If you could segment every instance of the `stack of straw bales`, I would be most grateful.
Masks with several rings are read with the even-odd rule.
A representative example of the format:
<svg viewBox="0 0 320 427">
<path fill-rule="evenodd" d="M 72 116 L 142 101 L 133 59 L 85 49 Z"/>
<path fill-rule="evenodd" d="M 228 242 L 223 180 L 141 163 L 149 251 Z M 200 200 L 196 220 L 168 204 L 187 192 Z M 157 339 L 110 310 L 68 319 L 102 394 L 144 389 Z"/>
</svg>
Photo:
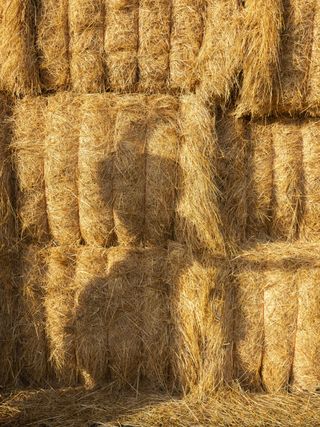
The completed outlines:
<svg viewBox="0 0 320 427">
<path fill-rule="evenodd" d="M 0 386 L 65 387 L 91 389 L 107 385 L 112 389 L 188 394 L 201 403 L 204 396 L 230 386 L 250 393 L 319 392 L 320 382 L 319 300 L 320 174 L 318 167 L 320 152 L 319 96 L 320 70 L 320 7 L 316 0 L 139 0 L 1 0 L 0 9 Z"/>
</svg>

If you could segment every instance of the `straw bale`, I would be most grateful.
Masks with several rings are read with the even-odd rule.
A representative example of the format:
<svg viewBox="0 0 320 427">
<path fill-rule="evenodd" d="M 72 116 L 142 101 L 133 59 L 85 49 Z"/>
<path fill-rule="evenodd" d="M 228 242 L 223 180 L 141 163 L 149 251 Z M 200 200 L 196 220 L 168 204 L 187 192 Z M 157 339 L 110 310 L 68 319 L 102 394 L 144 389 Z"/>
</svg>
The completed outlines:
<svg viewBox="0 0 320 427">
<path fill-rule="evenodd" d="M 15 295 L 14 270 L 14 265 L 13 261 L 15 254 L 10 252 L 4 253 L 1 250 L 0 257 L 0 330 L 0 386 L 1 388 L 12 384 L 16 378 L 17 372 L 17 367 L 15 349 L 16 327 L 16 315 L 15 308 L 16 304 Z"/>
<path fill-rule="evenodd" d="M 273 171 L 274 189 L 273 212 L 272 235 L 277 239 L 293 239 L 297 237 L 298 229 L 298 224 L 300 221 L 302 207 L 301 194 L 303 192 L 302 167 L 303 160 L 302 157 L 302 138 L 299 121 L 292 121 L 284 119 L 275 123 L 273 127 L 273 138 L 274 152 Z"/>
<path fill-rule="evenodd" d="M 170 46 L 170 88 L 186 91 L 191 91 L 195 86 L 197 82 L 196 67 L 196 63 L 203 37 L 205 2 L 204 0 L 173 0 L 172 5 L 172 24 Z"/>
<path fill-rule="evenodd" d="M 1 93 L 0 94 L 0 252 L 9 248 L 14 244 L 15 234 L 14 212 L 13 201 L 13 192 L 12 167 L 10 158 L 11 154 L 9 150 L 11 139 L 11 132 L 9 123 L 9 119 L 11 114 L 11 102 L 7 96 Z"/>
<path fill-rule="evenodd" d="M 216 99 L 224 101 L 229 97 L 231 90 L 234 85 L 241 66 L 240 44 L 242 32 L 239 27 L 240 23 L 240 9 L 238 0 L 207 0 L 206 4 L 205 29 L 198 59 L 198 71 L 200 82 L 200 91 L 206 96 L 212 96 Z"/>
<path fill-rule="evenodd" d="M 272 123 L 263 120 L 250 123 L 250 154 L 248 167 L 249 171 L 247 200 L 248 206 L 247 237 L 255 239 L 266 239 L 269 235 L 272 216 L 273 188 L 273 146 Z"/>
<path fill-rule="evenodd" d="M 216 117 L 216 135 L 215 139 L 217 140 L 216 156 L 217 171 L 215 172 L 218 191 L 216 190 L 223 228 L 228 250 L 232 252 L 236 251 L 238 246 L 246 239 L 246 223 L 248 214 L 247 209 L 248 164 L 247 160 L 249 148 L 248 136 L 246 134 L 246 124 L 244 121 L 235 119 L 231 111 Z M 211 231 L 213 226 L 207 224 L 206 228 Z"/>
<path fill-rule="evenodd" d="M 165 280 L 167 263 L 167 250 L 158 248 L 153 248 L 144 250 L 142 259 L 143 279 L 143 306 L 141 316 L 142 324 L 141 333 L 143 350 L 142 353 L 142 375 L 149 380 L 153 387 L 157 387 L 168 388 L 169 384 L 170 350 L 170 334 L 171 326 L 169 305 L 170 307 L 169 287 Z"/>
<path fill-rule="evenodd" d="M 173 237 L 173 232 L 176 196 L 178 168 L 179 138 L 177 129 L 178 115 L 178 103 L 176 99 L 165 95 L 148 97 L 148 104 L 149 116 L 146 140 L 147 147 L 146 147 L 145 170 L 146 179 L 145 190 L 145 204 L 144 241 L 145 245 L 160 245 L 165 244 L 167 240 Z"/>
<path fill-rule="evenodd" d="M 47 345 L 45 331 L 45 312 L 44 303 L 45 289 L 46 263 L 46 250 L 36 245 L 31 245 L 23 249 L 21 257 L 21 264 L 19 292 L 19 304 L 18 308 L 19 312 L 19 353 L 20 375 L 24 383 L 31 384 L 41 384 L 47 377 Z"/>
<path fill-rule="evenodd" d="M 171 352 L 173 377 L 179 388 L 186 392 L 193 390 L 198 386 L 204 391 L 214 390 L 230 379 L 229 375 L 232 370 L 231 353 L 230 329 L 232 325 L 231 307 L 228 301 L 228 287 L 224 287 L 219 277 L 221 265 L 221 260 L 213 258 L 202 259 L 194 257 L 188 252 L 188 248 L 174 242 L 169 248 L 168 261 L 168 274 L 170 286 L 170 306 L 172 322 L 171 341 Z"/>
<path fill-rule="evenodd" d="M 264 337 L 263 335 L 264 317 L 264 312 L 263 308 L 264 300 L 263 285 L 264 277 L 264 273 L 260 271 L 256 271 L 254 267 L 249 264 L 244 267 L 240 267 L 236 273 L 234 287 L 234 317 L 235 321 L 234 334 L 234 378 L 238 380 L 241 386 L 252 391 L 261 391 L 262 386 L 260 373 L 262 364 Z"/>
<path fill-rule="evenodd" d="M 115 98 L 108 96 L 100 96 L 92 95 L 84 97 L 82 108 L 80 137 L 79 144 L 79 159 L 78 163 L 79 171 L 79 211 L 81 234 L 87 244 L 96 244 L 102 246 L 110 246 L 114 241 L 113 198 L 114 152 L 113 140 L 115 127 Z"/>
<path fill-rule="evenodd" d="M 70 68 L 72 87 L 76 92 L 102 92 L 105 86 L 104 81 L 105 70 L 104 47 L 104 35 L 105 13 L 104 0 L 69 0 L 69 19 L 70 41 L 69 51 L 70 57 Z"/>
<path fill-rule="evenodd" d="M 140 250 L 127 248 L 116 247 L 109 250 L 108 255 L 108 271 L 107 269 L 109 299 L 106 304 L 108 308 L 108 323 L 107 327 L 108 333 L 109 360 L 111 375 L 111 379 L 121 386 L 129 386 L 137 389 L 139 383 L 142 360 L 141 319 L 141 314 L 143 310 L 142 285 L 143 272 L 140 267 L 142 254 Z"/>
<path fill-rule="evenodd" d="M 292 367 L 294 352 L 296 325 L 297 303 L 297 294 L 294 271 L 286 269 L 286 265 L 282 265 L 279 269 L 270 267 L 265 273 L 264 279 L 264 345 L 262 367 L 261 375 L 265 390 L 268 392 L 273 393 L 288 389 Z"/>
<path fill-rule="evenodd" d="M 86 386 L 91 387 L 104 382 L 108 379 L 108 361 L 109 357 L 108 338 L 108 324 L 111 312 L 108 308 L 108 303 L 110 296 L 110 292 L 107 273 L 108 258 L 106 249 L 93 247 L 87 247 L 83 246 L 78 252 L 75 280 L 76 291 L 75 296 L 75 342 L 77 362 L 77 366 Z M 120 300 L 117 304 L 121 304 Z"/>
<path fill-rule="evenodd" d="M 319 215 L 320 213 L 320 197 L 319 193 L 320 177 L 319 168 L 320 144 L 319 140 L 320 132 L 320 124 L 317 120 L 303 122 L 301 129 L 303 141 L 303 186 L 303 214 L 300 231 L 301 231 L 301 236 L 308 240 L 317 240 L 320 235 Z"/>
<path fill-rule="evenodd" d="M 60 246 L 51 248 L 48 257 L 48 269 L 45 298 L 44 302 L 46 314 L 46 333 L 48 341 L 49 357 L 49 361 L 51 365 L 59 384 L 66 386 L 71 386 L 77 383 L 78 372 L 76 368 L 75 318 L 74 317 L 74 304 L 75 290 L 74 281 L 76 266 L 76 258 L 77 250 L 73 247 L 68 247 Z"/>
<path fill-rule="evenodd" d="M 293 368 L 293 385 L 296 389 L 312 392 L 319 392 L 320 380 L 320 338 L 319 334 L 320 322 L 319 308 L 320 300 L 320 294 L 319 285 L 320 273 L 319 264 L 315 267 L 311 268 L 302 268 L 298 273 L 297 283 L 298 287 L 298 314 L 295 347 L 295 352 Z M 319 257 L 317 253 L 316 259 Z"/>
<path fill-rule="evenodd" d="M 186 95 L 181 98 L 180 117 L 181 147 L 179 157 L 179 179 L 176 222 L 175 227 L 176 238 L 179 242 L 184 243 L 195 250 L 204 248 L 215 251 L 223 250 L 223 240 L 220 228 L 219 208 L 217 200 L 216 175 L 217 149 L 217 139 L 214 129 L 215 117 L 210 115 L 210 111 L 201 98 L 194 95 Z"/>
<path fill-rule="evenodd" d="M 0 89 L 19 95 L 38 93 L 40 91 L 39 74 L 37 63 L 34 34 L 35 3 L 31 0 L 26 0 L 22 2 L 19 0 L 2 0 L 0 7 L 0 55 L 1 59 L 0 70 Z"/>
<path fill-rule="evenodd" d="M 118 104 L 119 109 L 116 120 L 114 143 L 115 149 L 113 187 L 114 195 L 114 215 L 115 229 L 119 244 L 128 245 L 136 245 L 141 241 L 144 221 L 145 189 L 146 175 L 145 164 L 145 151 L 147 127 L 147 110 L 145 96 L 140 96 L 134 97 L 128 96 L 121 99 Z"/>
<path fill-rule="evenodd" d="M 275 0 L 271 1 L 259 0 L 247 0 L 243 25 L 244 25 L 244 36 L 242 42 L 242 49 L 244 53 L 243 62 L 243 72 L 244 76 L 241 92 L 241 101 L 237 111 L 239 115 L 251 113 L 254 116 L 271 113 L 273 107 L 272 103 L 274 87 L 277 83 L 277 74 L 279 67 L 279 58 L 281 46 L 281 33 L 284 25 L 283 18 L 283 0 Z"/>
<path fill-rule="evenodd" d="M 46 107 L 46 99 L 41 97 L 27 97 L 17 102 L 14 114 L 14 141 L 12 145 L 14 156 L 19 189 L 18 204 L 18 213 L 21 225 L 21 234 L 22 238 L 28 237 L 38 242 L 45 241 L 49 238 L 49 232 L 47 216 L 44 177 L 44 153 L 45 131 L 44 115 Z"/>
<path fill-rule="evenodd" d="M 140 86 L 141 91 L 146 92 L 160 92 L 166 89 L 167 82 L 169 75 L 170 30 L 171 22 L 171 0 L 140 0 L 139 5 L 139 46 L 138 55 Z"/>
<path fill-rule="evenodd" d="M 79 98 L 67 93 L 61 93 L 53 97 L 49 98 L 46 116 L 46 130 L 44 171 L 45 179 L 48 218 L 50 230 L 54 240 L 61 244 L 72 244 L 80 239 L 80 235 L 78 205 L 78 185 L 77 187 L 79 129 L 78 128 L 77 111 L 79 107 Z"/>
<path fill-rule="evenodd" d="M 133 92 L 138 79 L 138 62 L 137 55 L 139 39 L 139 0 L 109 0 L 106 5 L 106 24 L 104 44 L 108 69 L 109 83 L 113 91 L 128 92 Z"/>
<path fill-rule="evenodd" d="M 316 116 L 319 110 L 319 94 L 320 70 L 320 6 L 318 2 L 315 2 L 314 5 L 313 38 L 311 55 L 309 67 L 308 80 L 308 87 L 307 98 L 306 102 L 308 106 L 310 113 Z"/>
<path fill-rule="evenodd" d="M 70 80 L 69 55 L 69 35 L 68 12 L 68 0 L 40 0 L 37 24 L 37 46 L 39 53 L 39 68 L 42 88 L 49 91 L 64 90 L 68 88 Z"/>
</svg>

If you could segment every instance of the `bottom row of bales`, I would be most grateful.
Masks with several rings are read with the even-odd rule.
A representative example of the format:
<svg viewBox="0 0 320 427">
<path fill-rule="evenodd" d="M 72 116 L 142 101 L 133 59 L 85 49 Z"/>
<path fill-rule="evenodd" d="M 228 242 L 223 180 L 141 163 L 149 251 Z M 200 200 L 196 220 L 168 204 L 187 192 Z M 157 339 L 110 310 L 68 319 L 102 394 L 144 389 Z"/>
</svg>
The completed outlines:
<svg viewBox="0 0 320 427">
<path fill-rule="evenodd" d="M 235 381 L 247 390 L 272 392 L 290 390 L 317 391 L 320 384 L 320 311 L 320 268 L 316 245 L 304 244 L 261 244 L 230 261 L 214 255 L 198 256 L 190 253 L 185 246 L 172 242 L 167 249 L 161 248 L 140 249 L 115 247 L 110 249 L 82 246 L 41 248 L 31 245 L 23 251 L 19 269 L 12 276 L 11 265 L 1 258 L 1 284 L 2 302 L 0 310 L 1 340 L 1 386 L 9 382 L 10 377 L 22 385 L 63 386 L 83 384 L 89 388 L 104 384 L 138 389 L 145 384 L 155 389 L 205 392 Z"/>
</svg>

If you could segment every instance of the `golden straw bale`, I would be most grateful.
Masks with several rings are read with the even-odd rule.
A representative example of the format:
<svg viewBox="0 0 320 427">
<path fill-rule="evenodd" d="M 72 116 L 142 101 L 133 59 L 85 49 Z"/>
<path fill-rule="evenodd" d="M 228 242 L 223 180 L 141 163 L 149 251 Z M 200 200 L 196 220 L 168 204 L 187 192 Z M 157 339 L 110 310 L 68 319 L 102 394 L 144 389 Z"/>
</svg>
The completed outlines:
<svg viewBox="0 0 320 427">
<path fill-rule="evenodd" d="M 319 286 L 320 272 L 319 261 L 317 267 L 302 268 L 298 273 L 297 283 L 298 287 L 298 311 L 297 328 L 295 346 L 295 352 L 293 368 L 293 385 L 296 389 L 312 392 L 319 391 L 320 381 L 320 338 L 319 334 L 320 322 L 319 303 L 320 305 L 320 291 Z M 315 259 L 318 260 L 318 249 L 317 247 Z"/>
<path fill-rule="evenodd" d="M 142 356 L 142 375 L 147 378 L 154 387 L 168 388 L 170 356 L 170 332 L 171 328 L 169 307 L 170 303 L 169 292 L 169 287 L 165 280 L 167 263 L 167 250 L 158 248 L 151 249 L 146 249 L 143 253 L 142 260 L 143 278 L 143 306 L 141 315 L 142 319 L 141 333 L 143 349 Z"/>
<path fill-rule="evenodd" d="M 259 0 L 247 0 L 243 25 L 244 25 L 244 36 L 242 42 L 242 48 L 244 53 L 243 64 L 243 72 L 244 76 L 241 94 L 241 101 L 237 111 L 239 115 L 251 113 L 254 116 L 271 113 L 273 107 L 272 103 L 274 87 L 277 83 L 277 71 L 279 68 L 279 57 L 281 45 L 281 32 L 284 24 L 283 19 L 283 0 L 275 0 L 271 1 Z"/>
<path fill-rule="evenodd" d="M 215 144 L 217 145 L 215 159 L 216 157 L 216 183 L 218 190 L 216 190 L 222 223 L 227 245 L 229 251 L 234 252 L 237 248 L 246 239 L 247 203 L 248 196 L 247 191 L 247 160 L 249 148 L 248 138 L 246 134 L 246 123 L 241 120 L 235 119 L 231 111 L 216 117 L 216 129 Z M 212 232 L 212 225 L 207 225 L 206 229 L 211 231 L 212 236 L 216 235 L 216 232 Z M 206 176 L 214 176 L 212 172 Z M 211 139 L 209 145 L 213 145 Z"/>
<path fill-rule="evenodd" d="M 172 23 L 170 47 L 170 88 L 187 91 L 193 90 L 197 82 L 196 67 L 196 63 L 202 41 L 203 36 L 205 5 L 205 0 L 172 0 Z"/>
<path fill-rule="evenodd" d="M 263 314 L 264 295 L 263 290 L 264 273 L 256 270 L 249 262 L 246 266 L 240 266 L 236 273 L 234 287 L 234 316 L 235 320 L 234 335 L 234 376 L 239 382 L 242 387 L 254 391 L 260 391 L 262 387 L 260 373 L 263 354 L 263 327 L 264 323 Z"/>
<path fill-rule="evenodd" d="M 142 92 L 154 92 L 165 91 L 169 74 L 170 29 L 171 13 L 171 0 L 140 0 L 139 5 L 139 45 L 138 56 L 140 84 L 140 88 Z"/>
<path fill-rule="evenodd" d="M 273 130 L 274 159 L 273 164 L 274 195 L 273 208 L 272 235 L 277 239 L 293 239 L 297 237 L 299 223 L 301 215 L 301 209 L 302 203 L 301 198 L 301 194 L 303 190 L 302 181 L 302 165 L 303 161 L 302 156 L 302 138 L 299 121 L 293 121 L 284 119 L 274 123 Z"/>
<path fill-rule="evenodd" d="M 10 99 L 4 94 L 0 93 L 0 252 L 5 251 L 12 247 L 14 245 L 15 235 L 15 228 L 13 200 L 13 183 L 11 159 L 10 147 L 11 139 L 11 132 L 9 120 L 12 112 L 12 107 Z"/>
<path fill-rule="evenodd" d="M 61 244 L 72 244 L 80 239 L 80 235 L 78 205 L 78 188 L 77 184 L 78 162 L 78 153 L 79 133 L 77 116 L 80 100 L 79 98 L 67 93 L 61 93 L 53 97 L 49 97 L 46 115 L 46 130 L 44 170 L 46 191 L 47 208 L 49 225 L 53 239 Z"/>
<path fill-rule="evenodd" d="M 286 269 L 286 265 L 281 265 L 281 260 L 278 261 L 279 267 L 268 269 L 262 279 L 264 287 L 264 345 L 262 367 L 261 375 L 265 390 L 271 393 L 279 392 L 288 388 L 293 361 L 296 326 L 297 302 L 297 292 L 294 272 Z"/>
<path fill-rule="evenodd" d="M 37 63 L 34 34 L 34 18 L 36 14 L 35 5 L 32 0 L 2 0 L 0 7 L 0 55 L 1 59 L 0 68 L 0 90 L 5 90 L 18 95 L 32 94 L 40 92 L 39 72 Z"/>
<path fill-rule="evenodd" d="M 75 320 L 74 315 L 74 302 L 75 292 L 74 279 L 76 267 L 76 258 L 77 250 L 73 247 L 68 247 L 60 246 L 51 248 L 48 257 L 48 269 L 45 298 L 44 302 L 46 315 L 46 333 L 48 341 L 49 355 L 49 361 L 59 383 L 64 386 L 71 386 L 77 384 L 78 372 L 76 366 Z"/>
<path fill-rule="evenodd" d="M 45 311 L 44 304 L 45 288 L 46 266 L 46 250 L 35 245 L 31 245 L 23 249 L 21 259 L 21 265 L 19 293 L 19 303 L 18 307 L 19 313 L 19 361 L 22 380 L 28 384 L 38 384 L 47 379 L 47 370 L 48 366 L 47 361 L 47 346 L 45 330 Z"/>
<path fill-rule="evenodd" d="M 273 187 L 273 146 L 272 123 L 262 120 L 250 123 L 250 150 L 248 167 L 249 173 L 249 177 L 247 197 L 248 208 L 247 237 L 257 239 L 268 239 L 272 217 Z"/>
<path fill-rule="evenodd" d="M 171 96 L 162 95 L 148 97 L 148 102 L 149 118 L 146 138 L 145 171 L 146 178 L 145 191 L 145 219 L 143 227 L 144 231 L 144 241 L 145 245 L 160 245 L 165 244 L 168 239 L 172 239 L 176 198 L 179 145 L 179 138 L 177 126 L 178 120 L 178 109 L 179 105 L 176 99 Z"/>
<path fill-rule="evenodd" d="M 219 275 L 222 264 L 222 260 L 211 257 L 206 259 L 195 258 L 188 252 L 188 248 L 174 242 L 169 248 L 168 261 L 168 281 L 170 285 L 170 305 L 172 326 L 171 339 L 171 350 L 173 377 L 178 387 L 185 392 L 193 390 L 199 385 L 201 391 L 209 391 L 217 388 L 230 379 L 230 373 L 232 369 L 231 353 L 232 349 L 230 333 L 232 325 L 232 314 L 228 293 L 230 288 L 226 287 L 220 280 Z"/>
<path fill-rule="evenodd" d="M 220 99 L 224 101 L 229 97 L 231 90 L 235 83 L 236 79 L 241 67 L 240 43 L 242 32 L 239 27 L 240 23 L 240 13 L 239 2 L 236 0 L 206 0 L 206 12 L 204 28 L 204 34 L 198 59 L 198 73 L 200 81 L 200 91 L 206 96 L 212 96 L 216 99 Z"/>
<path fill-rule="evenodd" d="M 314 110 L 314 100 L 317 95 L 317 86 L 314 81 L 317 77 L 317 47 L 312 47 L 315 42 L 318 46 L 316 23 L 316 14 L 317 2 L 313 0 L 307 0 L 302 2 L 298 0 L 278 0 L 271 2 L 249 0 L 246 4 L 247 9 L 244 20 L 245 33 L 244 42 L 244 80 L 238 114 L 250 114 L 258 116 L 282 113 L 295 114 Z"/>
<path fill-rule="evenodd" d="M 128 92 L 133 92 L 138 79 L 138 61 L 137 56 L 139 37 L 139 0 L 108 0 L 106 3 L 106 23 L 104 44 L 106 55 L 106 60 L 108 68 L 108 74 L 110 86 L 113 91 Z"/>
<path fill-rule="evenodd" d="M 108 253 L 108 269 L 107 271 L 109 300 L 106 302 L 108 322 L 107 328 L 108 332 L 109 361 L 112 380 L 120 385 L 125 386 L 138 387 L 142 362 L 141 317 L 143 310 L 142 285 L 143 272 L 140 267 L 142 254 L 140 250 L 127 248 L 116 247 L 110 249 Z"/>
<path fill-rule="evenodd" d="M 320 184 L 320 176 L 318 164 L 320 156 L 320 123 L 316 120 L 303 122 L 301 129 L 303 141 L 303 187 L 304 197 L 302 201 L 303 205 L 303 214 L 300 231 L 303 237 L 308 240 L 317 240 L 320 235 L 320 226 L 319 222 L 320 208 L 320 196 L 319 192 Z"/>
<path fill-rule="evenodd" d="M 70 57 L 70 70 L 72 87 L 75 92 L 102 92 L 105 87 L 104 79 L 105 75 L 104 42 L 105 9 L 103 0 L 69 0 L 69 15 L 70 45 L 69 49 Z"/>
<path fill-rule="evenodd" d="M 44 116 L 46 108 L 46 98 L 40 97 L 27 97 L 17 102 L 14 114 L 14 141 L 12 145 L 19 188 L 18 207 L 18 213 L 21 224 L 22 238 L 29 237 L 39 242 L 48 240 L 49 236 L 49 232 L 46 207 L 45 187 L 44 180 L 44 159 L 45 127 Z"/>
<path fill-rule="evenodd" d="M 0 361 L 0 384 L 1 388 L 12 384 L 16 378 L 17 374 L 17 363 L 15 351 L 16 347 L 17 322 L 16 315 L 16 297 L 14 275 L 14 260 L 17 254 L 10 252 L 4 253 L 1 250 L 0 257 L 0 331 Z"/>
<path fill-rule="evenodd" d="M 120 99 L 118 105 L 119 110 L 117 115 L 115 129 L 115 138 L 114 175 L 113 179 L 114 197 L 114 213 L 115 229 L 119 243 L 125 245 L 136 245 L 141 241 L 144 221 L 145 187 L 145 151 L 147 127 L 147 112 L 146 99 L 143 95 L 134 97 L 128 96 Z"/>
<path fill-rule="evenodd" d="M 64 90 L 68 88 L 70 81 L 69 52 L 69 37 L 68 14 L 68 0 L 40 0 L 38 15 L 37 30 L 37 45 L 39 52 L 39 65 L 41 84 L 44 90 Z"/>
<path fill-rule="evenodd" d="M 320 6 L 319 2 L 314 2 L 314 8 L 313 34 L 312 49 L 309 67 L 308 80 L 308 85 L 307 98 L 306 103 L 311 114 L 317 116 L 319 111 L 319 93 L 320 71 Z"/>
<path fill-rule="evenodd" d="M 110 311 L 108 308 L 108 302 L 110 298 L 110 292 L 107 271 L 108 261 L 107 250 L 102 248 L 84 246 L 78 251 L 75 281 L 76 292 L 75 295 L 75 341 L 77 362 L 77 366 L 86 386 L 91 387 L 103 382 L 107 380 L 109 351 L 108 344 L 108 323 L 110 320 Z M 121 304 L 120 300 L 117 304 Z"/>
<path fill-rule="evenodd" d="M 177 211 L 177 215 L 175 227 L 176 239 L 194 249 L 207 249 L 215 251 L 223 251 L 223 239 L 220 228 L 220 223 L 216 181 L 217 172 L 216 168 L 217 156 L 217 138 L 214 131 L 215 117 L 210 115 L 210 111 L 201 98 L 194 95 L 186 95 L 181 98 L 179 125 L 182 140 L 179 158 L 179 177 Z"/>
<path fill-rule="evenodd" d="M 78 163 L 79 171 L 79 211 L 81 234 L 87 244 L 96 244 L 102 246 L 110 246 L 114 241 L 113 198 L 114 152 L 114 141 L 115 119 L 116 112 L 115 103 L 115 98 L 111 96 L 88 95 L 83 100 L 81 119 L 81 125 L 79 145 L 79 159 Z"/>
</svg>

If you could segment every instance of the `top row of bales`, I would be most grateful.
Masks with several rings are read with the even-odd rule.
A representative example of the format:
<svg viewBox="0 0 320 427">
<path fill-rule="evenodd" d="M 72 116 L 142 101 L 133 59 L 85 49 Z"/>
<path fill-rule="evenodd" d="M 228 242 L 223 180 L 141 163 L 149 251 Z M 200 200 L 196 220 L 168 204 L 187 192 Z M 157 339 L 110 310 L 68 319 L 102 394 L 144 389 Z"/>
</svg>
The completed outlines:
<svg viewBox="0 0 320 427">
<path fill-rule="evenodd" d="M 259 116 L 285 114 L 295 115 L 304 114 L 317 115 L 319 108 L 318 88 L 320 81 L 320 4 L 315 0 L 268 0 L 154 0 L 89 0 L 3 0 L 0 5 L 0 89 L 19 95 L 44 93 L 62 90 L 69 90 L 82 93 L 94 93 L 107 91 L 120 92 L 168 93 L 198 91 L 204 95 L 224 102 L 236 88 L 238 116 Z"/>
<path fill-rule="evenodd" d="M 209 0 L 42 0 L 35 2 L 31 0 L 3 0 L 0 4 L 0 89 L 19 95 L 43 93 L 62 90 L 71 90 L 82 93 L 95 93 L 107 91 L 155 93 L 173 91 L 192 91 L 199 86 L 203 91 L 223 96 L 232 85 L 232 80 L 236 73 L 235 54 L 230 55 L 230 51 L 235 48 L 236 34 L 236 15 L 239 11 L 238 1 Z"/>
</svg>

